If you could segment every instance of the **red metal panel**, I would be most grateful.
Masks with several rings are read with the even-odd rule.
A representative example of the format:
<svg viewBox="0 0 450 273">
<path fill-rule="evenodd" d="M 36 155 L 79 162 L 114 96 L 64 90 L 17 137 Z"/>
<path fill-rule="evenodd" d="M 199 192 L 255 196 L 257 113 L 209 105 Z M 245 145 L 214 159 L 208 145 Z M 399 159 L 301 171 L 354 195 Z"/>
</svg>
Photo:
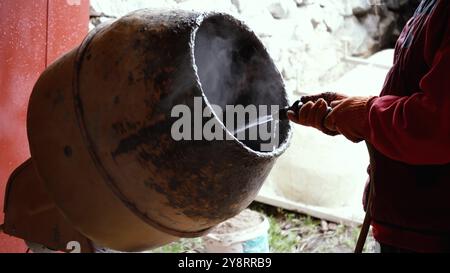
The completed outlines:
<svg viewBox="0 0 450 273">
<path fill-rule="evenodd" d="M 26 109 L 28 101 L 28 97 L 39 74 L 45 67 L 47 7 L 47 0 L 32 1 L 22 0 L 0 1 L 0 4 L 0 103 L 0 205 L 3 211 L 4 194 L 7 178 L 14 168 L 29 157 L 26 132 Z M 0 233 L 0 252 L 23 252 L 25 248 L 23 242 Z M 0 223 L 3 223 L 3 213 L 0 213 Z"/>
<path fill-rule="evenodd" d="M 7 180 L 12 171 L 29 157 L 28 143 L 26 133 L 26 112 L 29 96 L 36 80 L 47 65 L 62 54 L 79 44 L 87 32 L 88 27 L 89 5 L 88 0 L 1 0 L 0 5 L 0 210 L 0 223 L 3 223 L 3 212 L 4 192 Z M 0 252 L 23 252 L 25 247 L 22 241 L 0 234 Z"/>
<path fill-rule="evenodd" d="M 47 63 L 50 64 L 62 54 L 80 44 L 88 31 L 89 13 L 89 0 L 49 0 L 48 19 L 48 30 L 47 53 Z"/>
</svg>

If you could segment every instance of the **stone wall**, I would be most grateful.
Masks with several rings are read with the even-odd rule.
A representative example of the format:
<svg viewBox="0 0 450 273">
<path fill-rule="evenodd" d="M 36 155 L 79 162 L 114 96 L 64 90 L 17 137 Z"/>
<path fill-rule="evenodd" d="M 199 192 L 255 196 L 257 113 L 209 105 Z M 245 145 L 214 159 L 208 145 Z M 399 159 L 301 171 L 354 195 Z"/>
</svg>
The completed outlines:
<svg viewBox="0 0 450 273">
<path fill-rule="evenodd" d="M 382 5 L 375 5 L 369 4 L 380 2 L 376 0 L 213 0 L 160 0 L 156 1 L 134 0 L 91 0 L 91 28 L 102 21 L 122 16 L 131 11 L 142 8 L 170 8 L 189 9 L 205 11 L 223 11 L 235 16 L 247 23 L 262 40 L 283 76 L 288 92 L 293 95 L 297 92 L 309 92 L 317 90 L 342 76 L 351 66 L 341 60 L 346 55 L 365 57 L 369 56 L 380 49 L 392 46 L 403 24 L 418 1 L 412 0 L 388 0 Z"/>
</svg>

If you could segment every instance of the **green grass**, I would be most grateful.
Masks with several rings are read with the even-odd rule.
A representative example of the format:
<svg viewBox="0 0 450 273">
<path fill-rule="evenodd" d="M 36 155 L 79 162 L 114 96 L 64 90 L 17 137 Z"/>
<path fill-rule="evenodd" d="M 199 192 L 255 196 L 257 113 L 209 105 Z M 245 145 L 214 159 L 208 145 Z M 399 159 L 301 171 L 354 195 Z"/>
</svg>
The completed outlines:
<svg viewBox="0 0 450 273">
<path fill-rule="evenodd" d="M 285 232 L 275 218 L 269 217 L 270 226 L 269 233 L 269 244 L 271 252 L 277 252 L 275 253 L 284 252 L 295 252 L 296 248 L 299 243 L 299 238 L 297 234 L 292 232 Z"/>
<path fill-rule="evenodd" d="M 202 248 L 202 239 L 200 238 L 196 238 L 192 239 L 181 239 L 177 241 L 159 248 L 155 249 L 150 252 L 154 253 L 183 253 L 200 252 Z"/>
<path fill-rule="evenodd" d="M 350 227 L 339 224 L 329 223 L 307 216 L 266 205 L 254 202 L 250 207 L 250 209 L 258 211 L 264 214 L 268 217 L 270 225 L 269 232 L 269 243 L 271 252 L 276 253 L 288 253 L 311 252 L 315 253 L 342 252 L 352 252 L 355 246 L 360 230 L 358 227 Z M 155 253 L 179 253 L 200 252 L 204 251 L 201 238 L 193 239 L 181 239 L 178 241 L 151 251 Z M 370 236 L 365 248 L 365 252 L 373 252 L 374 244 L 374 239 Z"/>
<path fill-rule="evenodd" d="M 315 252 L 352 252 L 355 246 L 360 230 L 358 227 L 351 227 L 340 224 L 330 223 L 324 222 L 324 226 L 322 226 L 322 221 L 313 217 L 292 212 L 258 203 L 253 203 L 249 208 L 263 213 L 269 217 L 270 224 L 269 237 L 271 252 L 280 253 Z M 369 237 L 368 242 L 364 251 L 372 251 L 373 245 L 373 238 Z"/>
</svg>

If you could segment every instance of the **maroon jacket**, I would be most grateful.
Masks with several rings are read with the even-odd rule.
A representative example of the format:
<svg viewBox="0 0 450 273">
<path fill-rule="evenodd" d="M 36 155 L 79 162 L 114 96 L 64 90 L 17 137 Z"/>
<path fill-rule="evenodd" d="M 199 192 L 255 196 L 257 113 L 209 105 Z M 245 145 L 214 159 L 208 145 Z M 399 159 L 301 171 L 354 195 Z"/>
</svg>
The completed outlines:
<svg viewBox="0 0 450 273">
<path fill-rule="evenodd" d="M 375 238 L 382 243 L 415 251 L 450 251 L 450 15 L 450 0 L 424 0 L 401 34 L 395 49 L 394 65 L 388 75 L 380 97 L 375 99 L 369 110 L 370 138 L 367 140 L 371 159 L 370 173 L 372 192 L 371 204 L 369 208 L 373 219 L 372 224 Z"/>
</svg>

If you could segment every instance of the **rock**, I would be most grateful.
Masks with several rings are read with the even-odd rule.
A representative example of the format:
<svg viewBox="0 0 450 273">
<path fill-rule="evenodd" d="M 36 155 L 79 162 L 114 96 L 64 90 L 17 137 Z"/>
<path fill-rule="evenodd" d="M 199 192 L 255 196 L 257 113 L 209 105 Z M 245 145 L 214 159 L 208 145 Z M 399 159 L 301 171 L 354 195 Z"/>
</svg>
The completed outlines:
<svg viewBox="0 0 450 273">
<path fill-rule="evenodd" d="M 394 46 L 395 36 L 396 21 L 394 16 L 388 16 L 384 17 L 381 21 L 379 16 L 373 14 L 369 14 L 363 19 L 362 23 L 364 27 L 367 31 L 369 36 L 376 42 L 376 47 L 371 51 L 375 50 L 376 51 L 387 46 Z"/>
<path fill-rule="evenodd" d="M 288 18 L 291 13 L 297 8 L 296 5 L 293 0 L 278 0 L 271 3 L 270 2 L 267 8 L 271 14 L 275 19 L 284 19 Z"/>
<path fill-rule="evenodd" d="M 368 14 L 362 21 L 363 26 L 367 31 L 368 35 L 375 39 L 379 37 L 380 35 L 379 31 L 380 17 L 374 14 Z"/>
<path fill-rule="evenodd" d="M 379 27 L 379 34 L 380 32 L 381 36 L 379 39 L 380 48 L 393 47 L 394 47 L 399 34 L 399 32 L 397 32 L 397 21 L 396 21 L 394 16 L 387 16 L 380 22 Z"/>
<path fill-rule="evenodd" d="M 283 225 L 282 228 L 284 230 L 288 230 L 292 228 L 292 225 L 288 223 L 287 223 Z"/>
<path fill-rule="evenodd" d="M 324 220 L 321 220 L 321 230 L 324 232 L 329 230 L 328 226 L 328 222 Z"/>
<path fill-rule="evenodd" d="M 355 11 L 358 13 L 365 13 L 370 11 L 371 10 L 371 6 L 368 1 L 369 0 L 347 0 L 345 1 L 339 0 L 342 4 L 342 9 L 341 14 L 346 17 L 352 16 L 355 15 Z"/>
<path fill-rule="evenodd" d="M 306 9 L 309 14 L 310 19 L 312 24 L 314 28 L 320 31 L 324 31 L 333 32 L 340 28 L 344 22 L 344 18 L 341 14 L 342 5 L 339 5 L 330 1 L 331 2 L 318 2 L 307 7 Z"/>
<path fill-rule="evenodd" d="M 245 19 L 261 15 L 263 13 L 267 12 L 267 1 L 269 0 L 230 0 L 232 4 L 236 7 L 237 11 L 241 14 L 242 18 L 246 18 Z"/>
<path fill-rule="evenodd" d="M 354 55 L 356 51 L 360 51 L 363 46 L 365 42 L 367 42 L 366 38 L 369 37 L 368 31 L 359 22 L 355 17 L 351 17 L 345 19 L 343 27 L 342 26 L 337 33 L 333 34 L 336 35 L 342 43 L 342 49 L 345 43 L 348 45 L 348 50 L 347 54 Z"/>
<path fill-rule="evenodd" d="M 294 66 L 288 58 L 283 64 L 282 69 L 282 75 L 284 80 L 291 80 L 296 79 L 298 73 L 296 67 L 295 69 L 295 64 Z"/>
<path fill-rule="evenodd" d="M 233 15 L 237 15 L 238 11 L 236 7 L 232 4 L 230 0 L 218 0 L 214 1 L 194 0 L 185 0 L 187 1 L 180 2 L 177 6 L 178 8 L 190 10 L 203 11 L 213 11 L 224 12 Z"/>
<path fill-rule="evenodd" d="M 358 48 L 353 52 L 352 51 L 352 56 L 366 58 L 372 55 L 377 51 L 380 49 L 380 45 L 378 41 L 369 36 L 368 35 L 364 40 L 360 47 Z"/>
<path fill-rule="evenodd" d="M 364 9 L 358 8 L 354 8 L 352 11 L 353 15 L 357 17 L 357 18 L 361 18 L 367 15 L 368 13 L 369 15 L 370 9 Z"/>
<path fill-rule="evenodd" d="M 328 229 L 331 230 L 337 230 L 338 226 L 337 224 L 333 223 L 328 223 Z"/>
<path fill-rule="evenodd" d="M 91 7 L 95 9 L 98 12 L 100 12 L 110 16 L 119 17 L 123 16 L 130 12 L 138 9 L 147 8 L 175 8 L 176 4 L 174 1 L 168 0 L 153 1 L 139 0 L 132 0 L 134 1 L 126 0 L 112 0 L 108 1 L 100 0 L 91 0 L 90 3 Z"/>
<path fill-rule="evenodd" d="M 371 12 L 372 8 L 371 6 L 367 5 L 358 5 L 360 6 L 353 7 L 352 10 L 352 14 L 358 18 L 361 18 L 367 15 Z"/>
<path fill-rule="evenodd" d="M 294 1 L 297 7 L 300 7 L 304 5 L 305 3 L 305 1 L 303 0 L 296 0 Z"/>
<path fill-rule="evenodd" d="M 319 5 L 312 5 L 307 8 L 307 13 L 308 11 L 310 19 L 312 26 L 313 24 L 314 29 L 316 29 L 320 24 L 324 22 L 325 18 L 325 13 L 324 15 L 323 8 Z"/>
<path fill-rule="evenodd" d="M 304 16 L 300 13 L 299 12 L 297 16 L 296 14 L 295 25 L 291 39 L 297 42 L 305 47 L 312 41 L 314 41 L 315 37 L 315 32 L 313 24 L 310 17 L 306 15 Z"/>
<path fill-rule="evenodd" d="M 268 52 L 274 61 L 276 63 L 280 62 L 282 57 L 282 51 L 285 47 L 284 43 L 278 39 L 270 37 L 262 37 L 261 39 Z"/>
<path fill-rule="evenodd" d="M 264 10 L 255 16 L 247 16 L 245 17 L 241 15 L 238 17 L 241 19 L 261 38 L 266 37 L 271 37 L 275 35 L 279 32 L 279 30 L 277 26 L 276 21 L 270 14 L 267 10 Z"/>
<path fill-rule="evenodd" d="M 327 31 L 330 32 L 334 32 L 338 30 L 344 23 L 344 17 L 336 13 L 329 10 L 326 13 L 326 18 L 325 16 L 324 22 L 327 28 Z"/>
</svg>

